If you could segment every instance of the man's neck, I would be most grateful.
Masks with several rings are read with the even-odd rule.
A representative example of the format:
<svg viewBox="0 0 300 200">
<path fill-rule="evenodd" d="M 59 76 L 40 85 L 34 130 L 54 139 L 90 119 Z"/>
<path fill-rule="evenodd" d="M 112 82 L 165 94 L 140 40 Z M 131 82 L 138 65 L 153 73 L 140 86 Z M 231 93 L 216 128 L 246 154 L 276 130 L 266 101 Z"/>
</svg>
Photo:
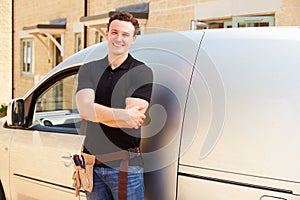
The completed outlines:
<svg viewBox="0 0 300 200">
<path fill-rule="evenodd" d="M 108 60 L 110 65 L 112 69 L 115 69 L 119 67 L 127 58 L 128 57 L 128 53 L 120 55 L 114 56 L 116 55 L 108 55 Z"/>
</svg>

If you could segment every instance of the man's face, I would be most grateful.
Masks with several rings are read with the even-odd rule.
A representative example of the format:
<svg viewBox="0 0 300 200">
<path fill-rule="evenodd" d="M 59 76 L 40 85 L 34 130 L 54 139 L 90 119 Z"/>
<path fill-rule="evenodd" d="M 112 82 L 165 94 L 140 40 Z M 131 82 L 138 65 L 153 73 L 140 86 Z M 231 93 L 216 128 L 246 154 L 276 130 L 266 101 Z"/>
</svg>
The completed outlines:
<svg viewBox="0 0 300 200">
<path fill-rule="evenodd" d="M 134 34 L 135 29 L 131 22 L 123 21 L 119 20 L 115 20 L 111 22 L 108 32 L 107 30 L 106 33 L 106 38 L 108 42 L 108 49 L 109 53 L 114 55 L 117 56 L 125 54 L 123 53 L 128 53 L 128 51 L 130 47 L 133 43 L 135 41 L 136 37 Z"/>
</svg>

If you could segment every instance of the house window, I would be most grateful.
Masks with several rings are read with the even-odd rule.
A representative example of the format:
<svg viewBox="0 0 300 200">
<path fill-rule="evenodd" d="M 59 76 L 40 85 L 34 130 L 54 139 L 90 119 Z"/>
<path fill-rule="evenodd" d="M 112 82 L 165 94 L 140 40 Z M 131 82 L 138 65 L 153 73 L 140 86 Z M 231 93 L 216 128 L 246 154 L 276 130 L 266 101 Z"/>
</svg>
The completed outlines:
<svg viewBox="0 0 300 200">
<path fill-rule="evenodd" d="M 100 34 L 101 33 L 96 31 L 95 34 L 95 42 L 96 44 L 102 42 L 103 40 L 103 36 Z"/>
<path fill-rule="evenodd" d="M 81 33 L 76 33 L 75 36 L 75 53 L 81 50 L 82 49 L 81 40 Z"/>
<path fill-rule="evenodd" d="M 231 19 L 226 19 L 207 21 L 202 21 L 203 24 L 206 24 L 209 29 L 222 28 L 230 28 L 235 27 L 233 28 L 252 27 L 258 27 L 269 26 L 273 26 L 275 25 L 275 21 L 274 16 L 251 16 L 247 17 L 234 17 Z M 197 27 L 197 29 L 201 29 L 201 27 Z"/>
<path fill-rule="evenodd" d="M 221 21 L 211 21 L 206 24 L 208 24 L 208 28 L 210 29 L 221 28 L 231 28 L 232 26 L 232 21 L 230 20 L 221 20 L 223 21 L 219 20 Z"/>
<path fill-rule="evenodd" d="M 32 74 L 33 72 L 33 40 L 31 39 L 25 39 L 23 40 L 22 41 L 22 74 Z"/>
<path fill-rule="evenodd" d="M 235 17 L 232 19 L 232 23 L 233 27 L 257 27 L 274 26 L 275 23 L 274 16 L 255 16 L 253 17 Z"/>
</svg>

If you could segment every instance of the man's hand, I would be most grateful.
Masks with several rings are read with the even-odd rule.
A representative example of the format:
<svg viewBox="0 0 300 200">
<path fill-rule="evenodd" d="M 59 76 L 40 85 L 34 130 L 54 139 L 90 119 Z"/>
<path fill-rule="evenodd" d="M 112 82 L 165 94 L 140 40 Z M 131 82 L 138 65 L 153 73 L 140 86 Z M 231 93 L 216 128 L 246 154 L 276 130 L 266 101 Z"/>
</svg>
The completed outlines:
<svg viewBox="0 0 300 200">
<path fill-rule="evenodd" d="M 146 117 L 144 113 L 147 109 L 149 104 L 148 102 L 142 99 L 138 98 L 132 98 L 130 97 L 126 99 L 126 108 L 124 109 L 112 108 L 101 105 L 94 102 L 95 96 L 93 89 L 84 89 L 77 92 L 76 97 L 76 101 L 79 112 L 81 117 L 86 120 L 95 122 L 99 122 L 111 127 L 120 128 L 136 128 L 140 127 L 143 123 Z"/>
<path fill-rule="evenodd" d="M 145 117 L 146 119 L 145 113 L 144 115 L 143 110 L 145 110 L 146 105 L 142 105 L 140 106 L 135 106 L 131 108 L 126 109 L 128 115 L 126 120 L 125 120 L 128 124 L 130 128 L 134 128 L 138 129 L 138 127 L 140 127 L 144 122 Z"/>
</svg>

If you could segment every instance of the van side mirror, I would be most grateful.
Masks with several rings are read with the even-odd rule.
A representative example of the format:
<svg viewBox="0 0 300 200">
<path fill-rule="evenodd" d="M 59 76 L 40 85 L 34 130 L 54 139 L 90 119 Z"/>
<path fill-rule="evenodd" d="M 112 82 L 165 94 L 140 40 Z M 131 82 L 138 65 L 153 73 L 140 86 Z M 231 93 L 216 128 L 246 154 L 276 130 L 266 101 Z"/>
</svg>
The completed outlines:
<svg viewBox="0 0 300 200">
<path fill-rule="evenodd" d="M 14 99 L 8 104 L 7 111 L 7 125 L 13 127 L 20 127 L 24 126 L 25 122 L 24 109 L 24 100 L 19 98 L 15 99 Z"/>
</svg>

